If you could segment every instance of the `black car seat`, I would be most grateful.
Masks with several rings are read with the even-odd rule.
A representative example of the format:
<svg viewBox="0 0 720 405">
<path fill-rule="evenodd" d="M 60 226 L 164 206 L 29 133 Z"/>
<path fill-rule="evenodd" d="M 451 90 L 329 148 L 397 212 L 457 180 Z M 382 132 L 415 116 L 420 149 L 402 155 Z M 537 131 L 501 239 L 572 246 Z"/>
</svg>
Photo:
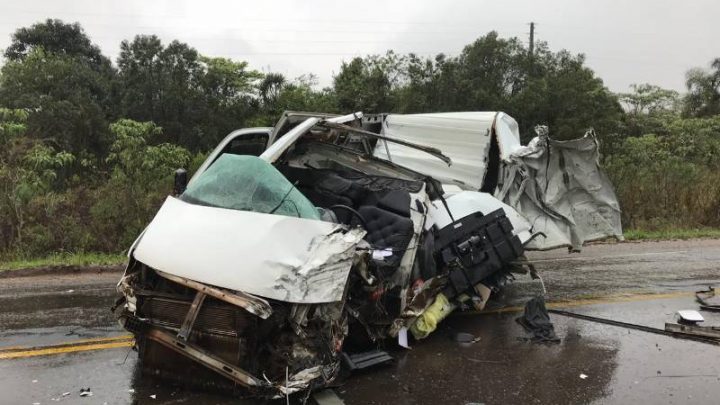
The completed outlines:
<svg viewBox="0 0 720 405">
<path fill-rule="evenodd" d="M 410 215 L 410 197 L 407 191 L 393 190 L 380 199 L 377 206 L 361 206 L 358 211 L 365 221 L 367 234 L 365 238 L 372 246 L 374 250 L 390 250 L 392 254 L 383 258 L 379 264 L 396 268 L 408 247 L 414 233 L 414 227 Z"/>
</svg>

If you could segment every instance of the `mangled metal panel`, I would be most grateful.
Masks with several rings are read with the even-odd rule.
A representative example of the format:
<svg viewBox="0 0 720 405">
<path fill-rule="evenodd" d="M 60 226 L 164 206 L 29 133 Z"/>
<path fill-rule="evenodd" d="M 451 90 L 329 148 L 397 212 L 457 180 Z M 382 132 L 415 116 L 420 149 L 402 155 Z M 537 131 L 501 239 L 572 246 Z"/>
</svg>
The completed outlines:
<svg viewBox="0 0 720 405">
<path fill-rule="evenodd" d="M 363 115 L 362 111 L 356 113 L 324 119 L 320 116 L 312 116 L 306 119 L 278 139 L 270 139 L 271 145 L 260 157 L 265 160 L 272 163 L 276 160 L 301 137 L 304 135 L 316 124 L 322 121 L 333 123 L 341 124 L 361 119 Z M 277 133 L 273 132 L 273 137 L 277 136 Z"/>
<path fill-rule="evenodd" d="M 134 252 L 135 258 L 151 267 L 167 273 L 215 286 L 241 291 L 268 298 L 297 303 L 323 303 L 341 300 L 355 250 L 365 232 L 358 229 L 346 231 L 336 224 L 314 220 L 202 206 L 187 203 L 169 196 L 138 242 Z"/>
<path fill-rule="evenodd" d="M 612 185 L 599 164 L 599 145 L 593 132 L 588 132 L 583 138 L 567 141 L 556 141 L 547 137 L 547 127 L 541 127 L 538 137 L 534 138 L 529 144 L 515 151 L 503 171 L 503 177 L 496 193 L 497 197 L 517 210 L 532 224 L 534 232 L 544 233 L 528 244 L 527 248 L 543 250 L 567 246 L 578 251 L 584 242 L 612 237 L 623 240 L 620 218 L 620 207 Z"/>
<path fill-rule="evenodd" d="M 499 145 L 501 156 L 508 156 L 520 143 L 517 123 L 513 118 L 503 113 L 495 112 L 457 112 L 451 113 L 416 114 L 405 115 L 389 114 L 383 123 L 382 132 L 386 136 L 438 149 L 453 160 L 451 166 L 429 159 L 427 154 L 398 145 L 382 142 L 377 143 L 374 155 L 431 176 L 444 183 L 460 183 L 464 189 L 480 190 L 488 168 L 491 145 L 494 133 Z"/>
</svg>

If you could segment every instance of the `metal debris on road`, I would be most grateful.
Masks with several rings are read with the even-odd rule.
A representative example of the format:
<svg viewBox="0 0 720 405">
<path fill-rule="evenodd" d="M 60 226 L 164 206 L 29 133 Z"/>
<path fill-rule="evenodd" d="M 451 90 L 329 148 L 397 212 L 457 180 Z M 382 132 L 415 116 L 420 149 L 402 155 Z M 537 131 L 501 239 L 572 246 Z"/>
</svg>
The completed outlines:
<svg viewBox="0 0 720 405">
<path fill-rule="evenodd" d="M 344 401 L 336 394 L 334 390 L 330 389 L 326 389 L 321 391 L 316 392 L 313 394 L 313 398 L 317 405 L 343 405 Z"/>
<path fill-rule="evenodd" d="M 696 299 L 700 304 L 700 308 L 704 310 L 713 311 L 720 311 L 720 296 L 715 295 L 715 288 L 709 285 L 707 290 L 700 290 L 695 293 Z"/>
<path fill-rule="evenodd" d="M 696 324 L 700 322 L 704 322 L 704 318 L 702 316 L 698 311 L 692 310 L 678 310 L 677 313 L 680 323 L 689 324 Z"/>
</svg>

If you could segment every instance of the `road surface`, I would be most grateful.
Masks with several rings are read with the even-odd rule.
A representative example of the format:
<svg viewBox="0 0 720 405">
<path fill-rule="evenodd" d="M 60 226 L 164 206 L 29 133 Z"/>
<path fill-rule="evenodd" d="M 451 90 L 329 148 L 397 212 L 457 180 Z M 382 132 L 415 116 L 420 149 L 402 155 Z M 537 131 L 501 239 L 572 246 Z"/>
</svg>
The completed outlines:
<svg viewBox="0 0 720 405">
<path fill-rule="evenodd" d="M 720 395 L 720 347 L 554 315 L 551 316 L 561 343 L 556 345 L 537 345 L 521 339 L 527 336 L 514 320 L 525 301 L 542 291 L 542 285 L 526 276 L 520 276 L 493 304 L 487 314 L 459 313 L 446 320 L 434 334 L 422 342 L 414 342 L 412 350 L 393 351 L 396 364 L 354 376 L 334 391 L 345 404 L 580 404 L 674 403 L 716 404 Z M 217 394 L 194 391 L 139 374 L 136 355 L 125 332 L 119 328 L 108 310 L 115 298 L 114 286 L 120 275 L 116 272 L 0 278 L 0 404 L 83 404 L 235 404 L 239 401 Z M 542 276 L 551 307 L 660 328 L 680 309 L 698 309 L 691 292 L 720 282 L 720 240 L 697 240 L 596 245 L 584 248 L 583 253 L 570 255 L 563 251 L 541 252 L 530 254 Z M 458 332 L 469 332 L 481 338 L 477 343 L 462 347 L 451 338 Z M 720 325 L 719 315 L 705 313 L 706 323 Z M 79 398 L 80 388 L 90 388 L 94 396 Z"/>
</svg>

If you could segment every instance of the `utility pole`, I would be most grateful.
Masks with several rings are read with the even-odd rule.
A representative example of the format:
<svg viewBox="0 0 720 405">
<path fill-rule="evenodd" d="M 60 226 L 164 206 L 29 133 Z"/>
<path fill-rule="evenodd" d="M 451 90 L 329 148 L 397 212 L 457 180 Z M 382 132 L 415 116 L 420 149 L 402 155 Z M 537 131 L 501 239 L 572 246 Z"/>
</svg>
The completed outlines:
<svg viewBox="0 0 720 405">
<path fill-rule="evenodd" d="M 532 59 L 534 55 L 534 35 L 535 23 L 530 21 L 529 26 L 530 24 L 529 41 L 529 55 L 530 59 Z"/>
</svg>

